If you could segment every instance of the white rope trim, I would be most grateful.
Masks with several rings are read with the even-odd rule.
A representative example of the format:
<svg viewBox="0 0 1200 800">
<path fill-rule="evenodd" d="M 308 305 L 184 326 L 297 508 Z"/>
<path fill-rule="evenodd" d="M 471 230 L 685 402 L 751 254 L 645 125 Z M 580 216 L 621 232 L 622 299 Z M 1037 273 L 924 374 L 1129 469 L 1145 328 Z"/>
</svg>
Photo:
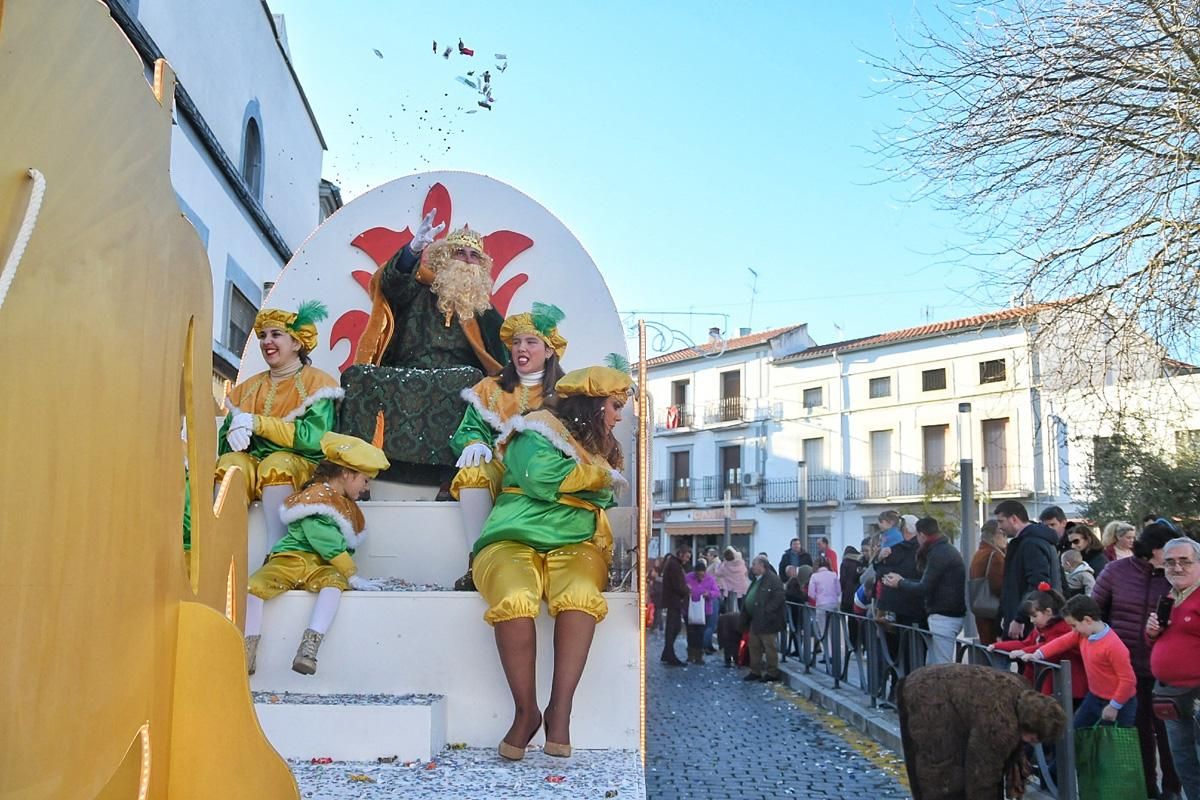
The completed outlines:
<svg viewBox="0 0 1200 800">
<path fill-rule="evenodd" d="M 324 503 L 302 503 L 291 506 L 281 506 L 279 515 L 285 526 L 293 522 L 313 516 L 326 516 L 331 518 L 338 527 L 349 547 L 355 550 L 366 537 L 366 530 L 356 534 L 352 523 L 347 519 L 334 507 Z"/>
<path fill-rule="evenodd" d="M 542 436 L 565 455 L 577 462 L 583 462 L 575 448 L 558 433 L 545 424 L 537 420 L 531 420 L 524 416 L 519 415 L 506 422 L 496 442 L 497 449 L 517 432 L 530 431 L 535 432 Z"/>
<path fill-rule="evenodd" d="M 483 405 L 483 401 L 474 390 L 472 386 L 461 390 L 460 397 L 474 407 L 483 419 L 497 431 L 500 431 L 504 423 L 500 416 Z"/>
<path fill-rule="evenodd" d="M 43 200 L 46 184 L 44 176 L 37 169 L 29 168 L 27 173 L 34 183 L 24 217 L 20 226 L 12 248 L 0 274 L 0 307 L 2 307 L 10 287 L 15 277 L 18 266 L 29 242 L 38 217 Z"/>
<path fill-rule="evenodd" d="M 301 404 L 301 405 L 280 419 L 285 422 L 290 422 L 296 419 L 318 402 L 326 399 L 339 400 L 343 398 L 345 393 L 341 388 L 335 387 L 326 387 L 316 391 L 307 397 Z"/>
</svg>

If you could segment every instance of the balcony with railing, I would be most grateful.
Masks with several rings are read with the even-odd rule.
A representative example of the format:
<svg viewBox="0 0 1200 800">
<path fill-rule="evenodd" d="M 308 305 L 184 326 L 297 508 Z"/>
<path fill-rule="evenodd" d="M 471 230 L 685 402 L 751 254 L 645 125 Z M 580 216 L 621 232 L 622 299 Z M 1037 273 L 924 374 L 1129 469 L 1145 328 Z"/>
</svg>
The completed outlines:
<svg viewBox="0 0 1200 800">
<path fill-rule="evenodd" d="M 958 498 L 961 494 L 958 469 L 925 473 L 894 471 L 878 471 L 848 477 L 846 487 L 846 499 L 872 501 L 899 498 L 927 497 L 938 500 L 948 500 Z M 976 466 L 975 489 L 977 496 L 988 496 L 997 494 L 1020 495 L 1029 493 L 1020 465 L 989 465 L 985 467 Z"/>
<path fill-rule="evenodd" d="M 729 490 L 731 501 L 738 503 L 757 500 L 756 489 L 744 487 L 740 482 L 727 481 L 723 476 L 702 476 L 654 480 L 653 495 L 654 502 L 659 504 L 700 505 L 718 504 L 723 503 L 726 490 Z"/>
<path fill-rule="evenodd" d="M 660 410 L 656 413 L 655 424 L 656 433 L 664 433 L 674 431 L 690 430 L 694 426 L 695 420 L 692 406 L 683 404 L 675 404 Z"/>
<path fill-rule="evenodd" d="M 752 491 L 756 492 L 759 503 L 769 506 L 795 506 L 799 499 L 797 491 L 799 480 L 794 478 L 768 478 L 761 481 Z M 806 502 L 812 504 L 835 502 L 839 499 L 842 476 L 834 473 L 809 473 L 807 480 Z"/>
<path fill-rule="evenodd" d="M 753 419 L 753 407 L 746 397 L 724 397 L 718 400 L 705 404 L 703 412 L 703 420 L 705 425 L 711 425 L 734 422 L 747 422 Z"/>
</svg>

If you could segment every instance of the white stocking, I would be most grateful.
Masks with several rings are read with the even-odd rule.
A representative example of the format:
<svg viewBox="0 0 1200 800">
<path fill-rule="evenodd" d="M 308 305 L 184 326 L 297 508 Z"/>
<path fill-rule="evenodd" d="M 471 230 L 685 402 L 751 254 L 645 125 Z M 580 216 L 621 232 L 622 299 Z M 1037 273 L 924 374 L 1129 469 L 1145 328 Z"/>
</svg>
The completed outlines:
<svg viewBox="0 0 1200 800">
<path fill-rule="evenodd" d="M 489 489 L 481 488 L 464 488 L 459 491 L 459 504 L 463 519 L 466 542 L 468 552 L 472 551 L 480 535 L 485 522 L 493 507 L 492 495 Z"/>
<path fill-rule="evenodd" d="M 246 601 L 245 632 L 245 636 L 254 636 L 261 634 L 262 620 L 265 601 L 263 599 L 248 593 Z"/>
<path fill-rule="evenodd" d="M 308 627 L 318 633 L 324 635 L 328 630 L 338 610 L 342 591 L 335 587 L 327 587 L 320 590 L 315 603 Z"/>
<path fill-rule="evenodd" d="M 294 493 L 293 487 L 289 484 L 265 486 L 262 492 L 262 506 L 266 524 L 267 542 L 268 550 L 281 540 L 285 534 L 286 527 L 279 514 L 284 501 L 289 496 Z"/>
</svg>

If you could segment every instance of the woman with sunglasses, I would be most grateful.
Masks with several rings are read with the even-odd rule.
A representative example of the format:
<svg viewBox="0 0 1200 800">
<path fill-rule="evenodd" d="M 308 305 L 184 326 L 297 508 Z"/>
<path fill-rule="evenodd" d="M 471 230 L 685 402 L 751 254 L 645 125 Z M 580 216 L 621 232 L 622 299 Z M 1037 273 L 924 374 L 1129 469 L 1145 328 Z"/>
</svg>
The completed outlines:
<svg viewBox="0 0 1200 800">
<path fill-rule="evenodd" d="M 1086 524 L 1076 523 L 1067 530 L 1066 534 L 1069 546 L 1079 552 L 1083 559 L 1091 568 L 1095 575 L 1099 575 L 1109 560 L 1099 539 L 1093 529 Z"/>
</svg>

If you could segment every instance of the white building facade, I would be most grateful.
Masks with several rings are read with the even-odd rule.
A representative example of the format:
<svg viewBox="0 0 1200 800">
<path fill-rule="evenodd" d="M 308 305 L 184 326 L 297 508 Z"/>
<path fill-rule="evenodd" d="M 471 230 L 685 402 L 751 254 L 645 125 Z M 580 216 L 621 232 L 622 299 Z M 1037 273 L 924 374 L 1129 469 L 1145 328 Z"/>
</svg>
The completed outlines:
<svg viewBox="0 0 1200 800">
<path fill-rule="evenodd" d="M 1093 437 L 1108 435 L 1105 416 L 1090 393 L 1065 388 L 1040 373 L 1033 329 L 1039 320 L 1036 308 L 1014 309 L 827 345 L 816 345 L 801 326 L 733 338 L 720 353 L 707 346 L 659 356 L 647 361 L 649 388 L 656 412 L 653 444 L 654 526 L 659 553 L 674 536 L 686 536 L 703 546 L 723 543 L 728 490 L 732 543 L 746 553 L 768 552 L 774 562 L 800 530 L 799 465 L 803 462 L 807 480 L 802 538 L 810 550 L 819 536 L 827 536 L 839 555 L 847 544 L 858 547 L 883 509 L 958 520 L 960 511 L 959 462 L 970 457 L 975 470 L 976 520 L 1000 499 L 1020 499 L 1033 515 L 1050 504 L 1073 510 L 1090 465 Z M 1169 408 L 1155 435 L 1172 444 L 1177 431 L 1200 428 L 1199 405 L 1182 397 Z M 1188 380 L 1185 393 L 1195 396 L 1196 381 Z M 1158 377 L 1146 375 L 1139 385 L 1151 386 Z"/>
<path fill-rule="evenodd" d="M 214 379 L 234 378 L 256 314 L 272 284 L 293 253 L 322 220 L 322 203 L 341 202 L 335 186 L 322 189 L 321 172 L 325 142 L 290 60 L 283 18 L 270 12 L 265 0 L 210 0 L 203 3 L 181 3 L 174 0 L 107 0 L 113 19 L 128 36 L 150 71 L 156 58 L 166 58 L 177 77 L 170 174 L 182 212 L 194 225 L 207 251 L 212 269 L 214 309 L 213 328 Z"/>
</svg>

